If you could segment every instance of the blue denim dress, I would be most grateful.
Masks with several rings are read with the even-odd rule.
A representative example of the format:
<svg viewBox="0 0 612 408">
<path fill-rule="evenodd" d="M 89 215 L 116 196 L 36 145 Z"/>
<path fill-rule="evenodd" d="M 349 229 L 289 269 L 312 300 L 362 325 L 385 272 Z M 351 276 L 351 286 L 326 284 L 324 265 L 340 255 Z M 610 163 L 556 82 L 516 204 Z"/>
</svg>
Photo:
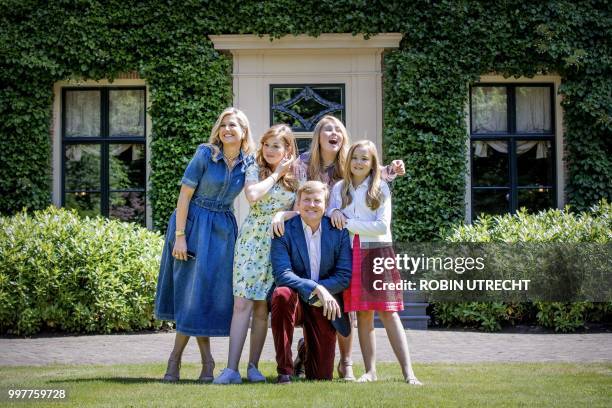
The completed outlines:
<svg viewBox="0 0 612 408">
<path fill-rule="evenodd" d="M 214 159 L 210 147 L 204 144 L 199 146 L 193 158 L 187 167 L 181 182 L 195 190 L 190 203 L 185 231 L 188 251 L 196 256 L 185 261 L 179 261 L 172 257 L 172 250 L 175 242 L 176 218 L 176 210 L 170 218 L 161 260 L 155 303 L 155 315 L 158 320 L 176 320 L 176 328 L 179 333 L 192 336 L 228 336 L 232 317 L 233 302 L 232 287 L 232 271 L 235 243 L 238 230 L 233 210 L 233 201 L 244 187 L 246 167 L 254 161 L 253 156 L 244 156 L 241 152 L 231 172 L 228 168 L 221 153 Z"/>
</svg>

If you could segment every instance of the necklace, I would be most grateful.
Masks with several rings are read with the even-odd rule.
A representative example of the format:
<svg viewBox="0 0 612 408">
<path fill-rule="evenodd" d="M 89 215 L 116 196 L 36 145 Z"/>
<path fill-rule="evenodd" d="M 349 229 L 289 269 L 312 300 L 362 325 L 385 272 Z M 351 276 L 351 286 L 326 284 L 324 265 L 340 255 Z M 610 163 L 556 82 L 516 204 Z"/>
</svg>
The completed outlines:
<svg viewBox="0 0 612 408">
<path fill-rule="evenodd" d="M 233 161 L 239 156 L 240 152 L 239 152 L 232 156 L 229 156 L 224 153 L 223 154 L 223 155 L 227 161 L 231 162 Z"/>
</svg>

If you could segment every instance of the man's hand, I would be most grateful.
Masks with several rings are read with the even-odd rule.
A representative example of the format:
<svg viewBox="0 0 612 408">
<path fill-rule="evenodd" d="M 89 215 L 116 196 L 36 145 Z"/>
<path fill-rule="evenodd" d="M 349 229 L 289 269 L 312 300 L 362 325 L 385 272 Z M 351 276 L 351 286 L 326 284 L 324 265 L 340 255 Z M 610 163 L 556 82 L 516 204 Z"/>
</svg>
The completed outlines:
<svg viewBox="0 0 612 408">
<path fill-rule="evenodd" d="M 317 285 L 314 291 L 315 295 L 317 295 L 323 306 L 323 315 L 329 320 L 333 320 L 341 317 L 341 312 L 340 307 L 338 303 L 334 297 L 330 294 L 326 288 L 321 285 Z"/>
</svg>

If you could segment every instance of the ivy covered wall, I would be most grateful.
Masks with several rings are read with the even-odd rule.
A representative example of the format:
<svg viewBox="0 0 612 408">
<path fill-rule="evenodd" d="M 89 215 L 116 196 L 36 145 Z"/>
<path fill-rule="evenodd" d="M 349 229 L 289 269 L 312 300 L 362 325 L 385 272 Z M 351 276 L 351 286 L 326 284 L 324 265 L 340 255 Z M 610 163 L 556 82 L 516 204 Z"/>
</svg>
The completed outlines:
<svg viewBox="0 0 612 408">
<path fill-rule="evenodd" d="M 137 71 L 149 84 L 153 123 L 151 196 L 155 226 L 162 228 L 175 204 L 180 176 L 196 145 L 206 139 L 216 115 L 231 102 L 231 61 L 214 50 L 206 35 L 236 33 L 271 34 L 276 37 L 293 34 L 402 32 L 404 36 L 400 49 L 387 53 L 385 61 L 384 128 L 385 160 L 404 158 L 410 176 L 395 182 L 395 239 L 424 240 L 435 238 L 440 228 L 463 219 L 467 131 L 464 117 L 469 85 L 482 74 L 497 73 L 509 76 L 531 76 L 537 73 L 558 73 L 562 78 L 565 151 L 568 165 L 567 186 L 568 203 L 581 210 L 603 197 L 612 198 L 612 100 L 611 21 L 609 1 L 411 1 L 320 0 L 220 1 L 54 1 L 0 0 L 0 213 L 13 213 L 24 207 L 38 209 L 50 204 L 50 134 L 52 87 L 55 81 L 71 78 L 91 79 L 114 78 L 121 72 Z"/>
</svg>

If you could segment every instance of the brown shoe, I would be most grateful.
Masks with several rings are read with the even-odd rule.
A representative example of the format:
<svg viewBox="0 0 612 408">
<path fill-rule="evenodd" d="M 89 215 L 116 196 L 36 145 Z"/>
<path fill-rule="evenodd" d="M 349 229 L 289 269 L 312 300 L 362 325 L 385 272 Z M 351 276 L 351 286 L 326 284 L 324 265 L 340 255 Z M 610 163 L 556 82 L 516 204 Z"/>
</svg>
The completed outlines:
<svg viewBox="0 0 612 408">
<path fill-rule="evenodd" d="M 291 376 L 286 374 L 280 374 L 278 375 L 277 384 L 282 385 L 286 385 L 291 384 L 292 380 L 291 381 Z"/>
<path fill-rule="evenodd" d="M 164 382 L 178 382 L 180 378 L 180 373 L 181 361 L 170 358 L 168 361 L 167 368 L 166 372 L 162 380 Z"/>
<path fill-rule="evenodd" d="M 202 368 L 198 381 L 204 383 L 209 383 L 213 382 L 214 378 L 213 374 L 214 374 L 215 363 L 214 360 L 209 360 L 205 361 L 202 361 Z"/>
<path fill-rule="evenodd" d="M 303 360 L 302 361 L 300 350 L 303 350 L 304 346 L 304 339 L 302 338 L 298 341 L 297 350 L 297 356 L 294 361 L 293 364 L 294 375 L 299 378 L 305 378 L 305 368 Z"/>
</svg>

